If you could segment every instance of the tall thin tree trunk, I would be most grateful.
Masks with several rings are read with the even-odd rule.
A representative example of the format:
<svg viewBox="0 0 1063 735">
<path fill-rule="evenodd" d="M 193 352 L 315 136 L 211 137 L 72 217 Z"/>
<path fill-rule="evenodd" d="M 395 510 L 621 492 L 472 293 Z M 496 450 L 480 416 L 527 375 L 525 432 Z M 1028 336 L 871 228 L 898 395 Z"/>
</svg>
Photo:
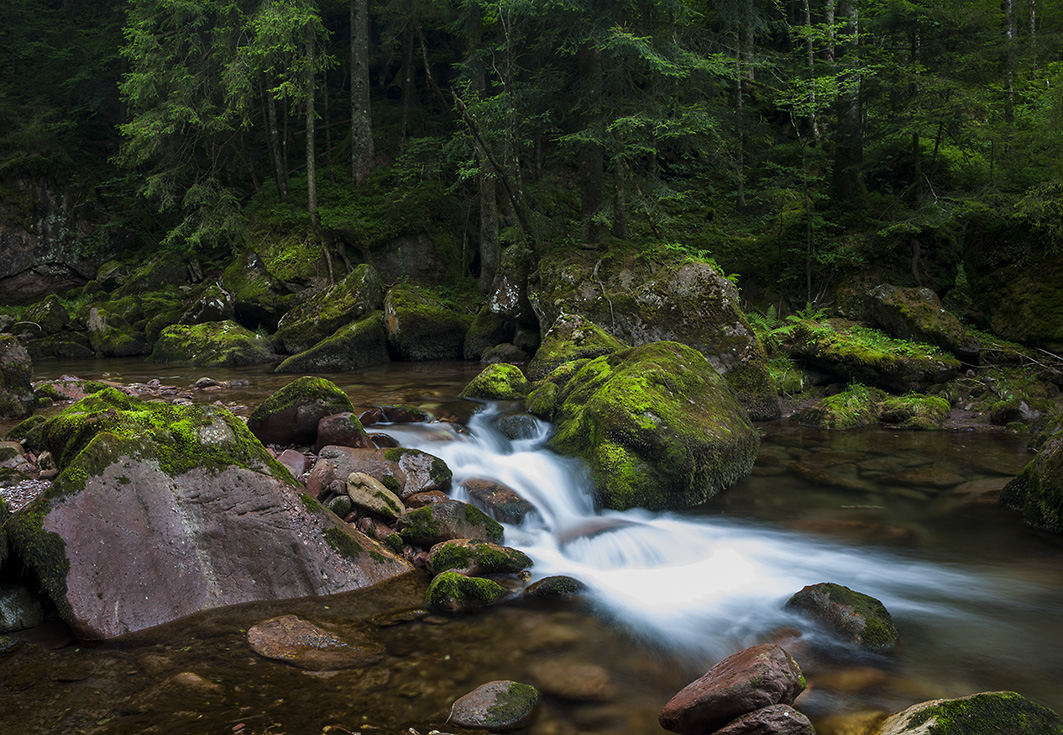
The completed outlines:
<svg viewBox="0 0 1063 735">
<path fill-rule="evenodd" d="M 594 245 L 600 243 L 604 230 L 598 219 L 604 203 L 604 149 L 596 142 L 588 141 L 581 144 L 579 155 L 579 178 L 581 201 L 581 238 L 584 243 Z M 585 107 L 581 115 L 581 126 L 585 131 L 593 125 L 599 112 L 601 91 L 601 66 L 600 49 L 591 41 L 585 41 L 578 51 L 578 63 L 581 97 Z"/>
<path fill-rule="evenodd" d="M 329 110 L 329 103 L 327 69 L 323 69 L 322 89 L 323 95 L 323 123 L 326 139 L 326 162 L 330 184 L 335 182 L 332 151 L 332 143 L 331 128 Z"/>
<path fill-rule="evenodd" d="M 834 195 L 841 200 L 850 201 L 863 199 L 865 191 L 861 170 L 863 159 L 863 131 L 860 95 L 861 83 L 859 72 L 859 17 L 856 0 L 845 0 L 838 9 L 846 20 L 845 30 L 847 38 L 843 61 L 850 70 L 844 79 L 845 90 L 839 97 L 837 103 L 838 122 L 832 184 Z"/>
<path fill-rule="evenodd" d="M 837 0 L 825 0 L 824 7 L 824 20 L 827 30 L 827 44 L 824 55 L 825 62 L 834 63 L 836 59 L 836 36 L 834 28 L 836 17 Z"/>
<path fill-rule="evenodd" d="M 287 197 L 288 171 L 277 120 L 276 101 L 271 91 L 265 90 L 269 133 L 269 144 L 273 165 L 275 182 L 278 193 L 279 200 L 284 203 Z"/>
<path fill-rule="evenodd" d="M 405 151 L 407 138 L 409 111 L 416 93 L 415 82 L 414 55 L 414 30 L 417 24 L 412 0 L 406 0 L 405 7 L 407 21 L 402 33 L 402 54 L 403 62 L 401 129 L 400 150 Z"/>
<path fill-rule="evenodd" d="M 1016 15 L 1016 0 L 1004 0 L 1005 26 L 1005 105 L 1004 114 L 1006 124 L 1011 125 L 1014 121 L 1014 111 L 1015 83 L 1017 20 Z"/>
<path fill-rule="evenodd" d="M 351 44 L 351 128 L 352 178 L 357 186 L 362 186 L 371 171 L 374 156 L 369 86 L 368 52 L 369 42 L 369 21 L 368 0 L 351 0 L 350 6 Z"/>
<path fill-rule="evenodd" d="M 1028 0 L 1028 31 L 1031 62 L 1031 68 L 1034 78 L 1037 78 L 1039 69 L 1037 54 L 1037 9 L 1036 0 Z"/>
<path fill-rule="evenodd" d="M 315 125 L 316 121 L 314 83 L 315 45 L 314 30 L 312 24 L 308 24 L 306 31 L 307 35 L 306 46 L 307 69 L 306 88 L 306 163 L 308 210 L 311 226 L 316 228 L 318 224 L 318 207 L 316 180 Z"/>
<path fill-rule="evenodd" d="M 746 207 L 745 192 L 745 172 L 744 168 L 745 148 L 745 136 L 743 114 L 743 66 L 741 32 L 735 32 L 735 52 L 736 68 L 733 92 L 734 96 L 734 104 L 738 129 L 738 142 L 736 155 L 737 177 L 736 209 L 740 214 Z"/>
<path fill-rule="evenodd" d="M 817 118 L 816 103 L 817 99 L 815 83 L 815 51 L 812 30 L 812 18 L 809 0 L 802 0 L 803 20 L 808 37 L 806 50 L 810 100 L 809 111 L 809 125 L 813 138 L 818 142 L 820 138 L 819 127 Z"/>
</svg>

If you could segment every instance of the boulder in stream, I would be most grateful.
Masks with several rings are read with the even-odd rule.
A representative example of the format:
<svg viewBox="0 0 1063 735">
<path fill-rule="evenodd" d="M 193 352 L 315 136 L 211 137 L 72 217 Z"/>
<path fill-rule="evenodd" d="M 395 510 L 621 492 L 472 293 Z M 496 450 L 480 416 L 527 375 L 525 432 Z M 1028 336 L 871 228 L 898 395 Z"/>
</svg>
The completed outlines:
<svg viewBox="0 0 1063 735">
<path fill-rule="evenodd" d="M 329 632 L 312 623 L 294 615 L 285 615 L 257 623 L 248 630 L 247 638 L 252 650 L 263 657 L 281 661 L 303 669 L 315 671 L 327 671 L 352 668 L 364 668 L 378 663 L 386 653 L 384 647 L 376 641 L 365 638 L 357 640 Z"/>
<path fill-rule="evenodd" d="M 875 731 L 875 735 L 1063 735 L 1063 719 L 1056 713 L 1029 700 L 1014 692 L 1002 691 L 980 693 L 955 699 L 940 699 L 920 703 L 890 717 Z"/>
<path fill-rule="evenodd" d="M 533 686 L 513 681 L 494 681 L 483 685 L 455 701 L 451 708 L 450 721 L 462 727 L 484 729 L 493 732 L 511 730 L 521 728 L 530 721 L 539 703 L 539 693 Z"/>
<path fill-rule="evenodd" d="M 163 329 L 147 361 L 170 364 L 186 364 L 207 367 L 236 367 L 265 364 L 274 361 L 268 339 L 232 321 L 219 321 L 191 325 L 175 324 Z"/>
<path fill-rule="evenodd" d="M 379 273 L 370 265 L 362 263 L 338 283 L 314 292 L 284 314 L 279 321 L 276 336 L 286 353 L 293 354 L 304 352 L 336 332 L 340 327 L 357 321 L 371 312 L 380 310 L 383 302 L 383 291 Z"/>
<path fill-rule="evenodd" d="M 806 716 L 788 705 L 777 704 L 758 709 L 737 718 L 727 725 L 716 731 L 713 735 L 815 735 L 815 730 Z"/>
<path fill-rule="evenodd" d="M 1037 456 L 1010 482 L 1000 491 L 999 502 L 1004 506 L 1021 512 L 1024 521 L 1027 525 L 1057 533 L 1063 533 L 1063 431 L 1057 431 L 1043 444 Z"/>
<path fill-rule="evenodd" d="M 465 335 L 474 318 L 472 314 L 460 313 L 427 290 L 408 285 L 397 285 L 387 292 L 384 305 L 384 321 L 389 344 L 404 361 L 452 360 L 462 358 Z"/>
<path fill-rule="evenodd" d="M 536 512 L 535 507 L 511 488 L 497 481 L 481 478 L 469 478 L 462 482 L 462 486 L 468 494 L 471 501 L 486 512 L 497 521 L 514 525 L 519 525 L 531 514 Z"/>
<path fill-rule="evenodd" d="M 283 360 L 274 371 L 280 373 L 347 372 L 389 363 L 390 359 L 387 347 L 387 340 L 382 320 L 382 312 L 376 311 L 355 322 L 341 326 L 333 333 L 307 349 Z"/>
<path fill-rule="evenodd" d="M 527 555 L 517 549 L 507 547 L 481 539 L 453 539 L 434 545 L 429 551 L 429 565 L 433 572 L 455 571 L 468 576 L 482 576 L 488 574 L 514 574 L 532 566 L 533 562 Z"/>
<path fill-rule="evenodd" d="M 290 383 L 274 393 L 255 409 L 248 419 L 247 426 L 256 437 L 265 444 L 287 445 L 291 444 L 312 445 L 316 442 L 318 425 L 321 419 L 342 412 L 353 412 L 353 407 L 348 396 L 332 382 L 322 378 L 304 376 Z"/>
<path fill-rule="evenodd" d="M 868 651 L 879 653 L 892 652 L 898 641 L 898 632 L 889 613 L 879 600 L 834 583 L 820 583 L 807 586 L 790 598 L 785 605 L 785 609 L 802 613 L 823 625 L 834 634 Z"/>
<path fill-rule="evenodd" d="M 406 543 L 421 546 L 429 546 L 452 539 L 481 539 L 498 543 L 502 541 L 504 530 L 502 526 L 473 505 L 454 500 L 448 500 L 423 507 L 409 512 L 399 520 L 399 532 Z"/>
<path fill-rule="evenodd" d="M 514 365 L 503 363 L 496 363 L 488 366 L 468 384 L 461 391 L 460 396 L 464 398 L 492 400 L 522 400 L 527 394 L 530 388 L 529 383 L 520 368 Z"/>
<path fill-rule="evenodd" d="M 426 590 L 425 601 L 426 607 L 435 612 L 453 613 L 465 611 L 493 604 L 507 595 L 506 590 L 498 583 L 492 580 L 478 577 L 469 577 L 453 571 L 445 571 L 434 578 Z"/>
</svg>

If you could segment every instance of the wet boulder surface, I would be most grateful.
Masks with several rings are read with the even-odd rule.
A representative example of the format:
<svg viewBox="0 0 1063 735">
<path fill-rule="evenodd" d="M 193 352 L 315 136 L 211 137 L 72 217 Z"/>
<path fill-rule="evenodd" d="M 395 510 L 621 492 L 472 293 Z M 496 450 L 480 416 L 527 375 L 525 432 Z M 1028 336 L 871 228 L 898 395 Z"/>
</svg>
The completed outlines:
<svg viewBox="0 0 1063 735">
<path fill-rule="evenodd" d="M 1063 431 L 1059 431 L 1048 438 L 1035 458 L 1027 464 L 1023 471 L 1001 490 L 999 501 L 1004 506 L 1021 512 L 1024 521 L 1027 525 L 1063 535 Z"/>
<path fill-rule="evenodd" d="M 1063 735 L 1063 719 L 1056 713 L 1014 692 L 1002 691 L 980 693 L 954 699 L 940 699 L 919 703 L 887 719 L 874 735 Z"/>
<path fill-rule="evenodd" d="M 47 492 L 9 520 L 8 529 L 16 555 L 32 570 L 70 628 L 82 639 L 107 639 L 165 623 L 196 612 L 244 602 L 327 595 L 367 587 L 412 570 L 408 563 L 349 527 L 308 496 L 233 414 L 216 406 L 182 406 L 143 402 L 109 388 L 82 400 L 43 424 L 40 440 L 57 459 L 61 473 Z"/>
<path fill-rule="evenodd" d="M 353 407 L 348 396 L 334 384 L 326 379 L 309 376 L 304 376 L 278 390 L 254 410 L 248 419 L 247 426 L 263 443 L 283 445 L 293 444 L 312 445 L 316 441 L 319 422 L 326 417 L 345 412 L 352 413 Z"/>
<path fill-rule="evenodd" d="M 807 586 L 790 598 L 784 608 L 803 614 L 819 623 L 836 636 L 870 652 L 883 653 L 892 651 L 897 645 L 899 635 L 891 616 L 879 600 L 835 583 L 822 583 Z"/>
</svg>

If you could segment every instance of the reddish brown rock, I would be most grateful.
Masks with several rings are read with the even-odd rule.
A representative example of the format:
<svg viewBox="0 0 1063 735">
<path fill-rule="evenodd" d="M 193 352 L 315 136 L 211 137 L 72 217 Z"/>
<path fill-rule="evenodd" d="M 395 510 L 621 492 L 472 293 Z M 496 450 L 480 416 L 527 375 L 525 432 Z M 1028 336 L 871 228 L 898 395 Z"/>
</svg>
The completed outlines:
<svg viewBox="0 0 1063 735">
<path fill-rule="evenodd" d="M 345 486 L 347 479 L 352 472 L 362 472 L 376 479 L 397 494 L 406 485 L 406 475 L 399 467 L 398 463 L 385 458 L 385 450 L 374 448 L 367 449 L 336 446 L 326 446 L 320 450 L 317 461 L 311 471 L 306 484 L 307 492 L 320 499 L 332 482 L 339 481 Z"/>
<path fill-rule="evenodd" d="M 374 448 L 374 444 L 357 418 L 350 412 L 342 412 L 321 418 L 317 427 L 317 439 L 314 446 L 315 451 L 319 451 L 323 447 L 331 445 L 358 448 Z"/>
<path fill-rule="evenodd" d="M 703 676 L 680 691 L 666 704 L 659 717 L 660 725 L 668 730 L 686 735 L 703 735 L 717 730 L 738 717 L 775 704 L 791 704 L 804 688 L 804 679 L 798 664 L 780 647 L 770 643 L 745 649 L 719 662 Z"/>
<path fill-rule="evenodd" d="M 509 524 L 518 525 L 530 514 L 535 512 L 535 507 L 511 488 L 499 482 L 481 478 L 469 478 L 462 483 L 472 502 L 498 521 Z"/>
<path fill-rule="evenodd" d="M 740 717 L 716 731 L 713 735 L 815 735 L 815 731 L 807 717 L 790 706 L 779 704 L 762 708 Z"/>
<path fill-rule="evenodd" d="M 260 622 L 249 629 L 247 635 L 248 641 L 252 649 L 261 656 L 285 662 L 303 669 L 319 671 L 369 667 L 383 659 L 384 649 L 378 642 L 367 640 L 354 641 L 342 638 L 294 615 L 286 615 Z"/>
<path fill-rule="evenodd" d="M 414 509 L 450 500 L 449 496 L 440 491 L 429 491 L 412 495 L 403 502 L 408 509 Z"/>
<path fill-rule="evenodd" d="M 277 456 L 277 460 L 289 470 L 296 479 L 300 478 L 302 474 L 306 471 L 308 463 L 306 456 L 302 453 L 292 449 L 286 449 Z"/>
</svg>

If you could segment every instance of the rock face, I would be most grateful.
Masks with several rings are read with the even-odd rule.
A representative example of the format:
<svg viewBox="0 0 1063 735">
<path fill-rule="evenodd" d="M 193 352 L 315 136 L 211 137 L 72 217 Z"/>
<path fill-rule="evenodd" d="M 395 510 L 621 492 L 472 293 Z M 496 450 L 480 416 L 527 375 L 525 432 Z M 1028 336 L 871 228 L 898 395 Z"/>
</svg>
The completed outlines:
<svg viewBox="0 0 1063 735">
<path fill-rule="evenodd" d="M 380 310 L 383 302 L 383 291 L 379 275 L 371 265 L 363 264 L 358 266 L 340 282 L 316 293 L 295 306 L 280 319 L 276 335 L 287 354 L 296 354 L 305 351 L 336 332 L 338 328 L 359 320 L 371 312 Z"/>
<path fill-rule="evenodd" d="M 367 667 L 377 663 L 384 657 L 384 647 L 375 641 L 365 640 L 355 641 L 340 637 L 294 615 L 286 615 L 257 623 L 248 630 L 247 638 L 252 650 L 264 657 L 285 662 L 302 669 L 320 671 Z"/>
<path fill-rule="evenodd" d="M 387 339 L 382 320 L 382 312 L 372 312 L 362 319 L 340 327 L 331 335 L 323 339 L 305 351 L 287 358 L 278 365 L 275 372 L 282 373 L 346 372 L 389 363 L 390 359 L 387 346 Z"/>
<path fill-rule="evenodd" d="M 304 376 L 283 387 L 258 406 L 248 419 L 247 426 L 263 443 L 284 445 L 289 444 L 312 445 L 316 442 L 318 424 L 322 418 L 344 412 L 353 413 L 353 407 L 348 396 L 334 384 L 326 379 Z"/>
<path fill-rule="evenodd" d="M 1043 529 L 1059 534 L 1063 532 L 1063 430 L 1056 433 L 1045 442 L 1037 456 L 1025 466 L 1022 472 L 1001 490 L 999 501 L 1002 505 L 1020 511 L 1025 522 L 1032 527 Z"/>
<path fill-rule="evenodd" d="M 31 385 L 32 363 L 29 354 L 19 341 L 13 336 L 0 334 L 0 417 L 19 418 L 29 416 L 35 408 L 36 402 Z"/>
<path fill-rule="evenodd" d="M 63 617 L 81 639 L 106 639 L 157 625 L 202 610 L 251 601 L 325 595 L 366 587 L 411 571 L 410 564 L 350 528 L 311 499 L 229 411 L 213 406 L 179 406 L 141 402 L 110 388 L 80 401 L 42 425 L 41 439 L 63 470 L 47 493 L 10 520 L 9 532 L 19 557 L 32 568 Z"/>
<path fill-rule="evenodd" d="M 407 286 L 396 286 L 388 291 L 384 306 L 384 320 L 389 344 L 404 361 L 454 360 L 462 358 L 465 335 L 473 319 L 473 315 L 457 313 L 426 291 Z"/>
<path fill-rule="evenodd" d="M 595 482 L 597 498 L 602 506 L 618 510 L 639 506 L 651 509 L 684 508 L 699 504 L 750 472 L 760 439 L 727 384 L 701 353 L 678 343 L 663 342 L 629 349 L 590 361 L 559 391 L 553 419 L 558 428 L 552 443 L 557 450 L 582 457 L 589 463 Z"/>
<path fill-rule="evenodd" d="M 172 325 L 163 329 L 147 361 L 156 363 L 187 364 L 208 367 L 235 367 L 271 363 L 273 359 L 268 340 L 263 336 L 249 330 L 232 321 L 223 321 L 189 325 Z"/>
<path fill-rule="evenodd" d="M 780 646 L 768 644 L 751 647 L 737 653 L 714 665 L 706 674 L 677 693 L 665 706 L 659 718 L 661 726 L 668 730 L 686 735 L 701 735 L 718 730 L 737 718 L 763 708 L 779 704 L 790 705 L 805 688 L 804 678 L 796 662 Z"/>
<path fill-rule="evenodd" d="M 582 315 L 625 343 L 637 346 L 659 341 L 676 341 L 702 352 L 713 366 L 726 377 L 743 405 L 754 419 L 774 419 L 781 414 L 776 390 L 767 368 L 767 356 L 739 306 L 739 290 L 711 264 L 680 259 L 656 269 L 637 261 L 613 264 L 587 262 L 578 255 L 542 259 L 530 283 L 537 296 L 531 300 L 544 331 L 563 313 Z"/>
<path fill-rule="evenodd" d="M 535 688 L 529 685 L 511 681 L 495 681 L 483 685 L 455 701 L 451 708 L 450 720 L 461 727 L 485 729 L 492 732 L 518 729 L 529 722 L 539 702 L 539 693 Z"/>
<path fill-rule="evenodd" d="M 803 588 L 786 602 L 785 609 L 799 611 L 825 626 L 831 632 L 868 651 L 883 653 L 892 651 L 896 646 L 899 636 L 891 616 L 879 600 L 837 584 L 821 583 Z"/>
<path fill-rule="evenodd" d="M 1056 713 L 1029 700 L 1014 692 L 987 692 L 949 700 L 940 699 L 917 704 L 887 719 L 875 735 L 1063 735 L 1063 719 Z"/>
<path fill-rule="evenodd" d="M 865 309 L 870 321 L 876 326 L 901 339 L 932 344 L 950 352 L 968 362 L 977 362 L 981 347 L 978 340 L 968 333 L 956 316 L 946 310 L 935 292 L 928 288 L 901 288 L 886 284 L 878 286 L 870 291 L 865 298 Z"/>
</svg>

